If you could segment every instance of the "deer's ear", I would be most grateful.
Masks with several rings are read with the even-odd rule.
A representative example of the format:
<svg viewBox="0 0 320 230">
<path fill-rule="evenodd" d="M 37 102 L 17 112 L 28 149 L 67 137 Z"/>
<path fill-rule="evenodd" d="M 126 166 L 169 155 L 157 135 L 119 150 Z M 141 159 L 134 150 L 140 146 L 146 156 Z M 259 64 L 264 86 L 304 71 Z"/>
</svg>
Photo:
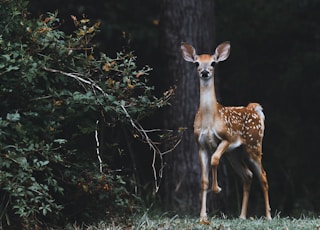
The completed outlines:
<svg viewBox="0 0 320 230">
<path fill-rule="evenodd" d="M 186 43 L 182 43 L 181 45 L 182 55 L 184 59 L 185 60 L 189 62 L 195 62 L 196 58 L 197 58 L 196 51 L 193 46 L 190 45 Z"/>
<path fill-rule="evenodd" d="M 226 60 L 229 56 L 231 47 L 230 42 L 225 42 L 223 43 L 222 43 L 216 48 L 214 56 L 215 58 L 215 62 L 218 62 Z"/>
</svg>

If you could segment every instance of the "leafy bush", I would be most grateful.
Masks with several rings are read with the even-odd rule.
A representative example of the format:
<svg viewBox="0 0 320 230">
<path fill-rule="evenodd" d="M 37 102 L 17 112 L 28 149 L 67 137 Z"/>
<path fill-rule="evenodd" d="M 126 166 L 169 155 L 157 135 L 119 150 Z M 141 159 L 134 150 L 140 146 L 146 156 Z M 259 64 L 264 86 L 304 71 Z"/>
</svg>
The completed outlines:
<svg viewBox="0 0 320 230">
<path fill-rule="evenodd" d="M 151 68 L 147 66 L 139 68 L 135 64 L 136 58 L 133 53 L 118 53 L 116 57 L 112 58 L 105 54 L 95 54 L 94 36 L 99 30 L 100 22 L 92 22 L 86 18 L 78 19 L 74 16 L 71 17 L 75 25 L 75 32 L 69 36 L 59 29 L 61 23 L 56 13 L 47 13 L 36 19 L 28 19 L 27 2 L 23 0 L 1 0 L 0 14 L 1 18 L 0 27 L 2 34 L 0 38 L 0 73 L 1 79 L 0 98 L 1 102 L 0 109 L 0 210 L 1 226 L 16 225 L 31 229 L 45 221 L 52 224 L 59 219 L 67 220 L 79 215 L 111 215 L 114 211 L 129 212 L 134 208 L 133 198 L 130 194 L 130 178 L 112 166 L 114 156 L 112 152 L 120 151 L 122 147 L 117 145 L 119 139 L 108 138 L 121 127 L 136 128 L 139 120 L 149 115 L 150 112 L 167 104 L 172 92 L 167 92 L 161 97 L 154 96 L 153 87 L 148 85 L 148 78 Z"/>
</svg>

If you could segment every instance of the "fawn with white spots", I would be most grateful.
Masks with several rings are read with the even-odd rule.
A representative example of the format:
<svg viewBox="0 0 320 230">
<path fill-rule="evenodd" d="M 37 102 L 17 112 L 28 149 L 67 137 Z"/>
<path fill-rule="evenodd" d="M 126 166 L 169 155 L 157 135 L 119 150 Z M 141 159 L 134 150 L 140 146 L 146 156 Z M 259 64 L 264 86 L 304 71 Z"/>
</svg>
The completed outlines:
<svg viewBox="0 0 320 230">
<path fill-rule="evenodd" d="M 214 67 L 216 63 L 226 60 L 230 53 L 230 42 L 224 42 L 217 47 L 213 55 L 205 54 L 197 55 L 195 50 L 190 44 L 182 43 L 181 48 L 183 57 L 186 61 L 191 62 L 196 64 L 200 82 L 200 105 L 194 121 L 194 133 L 198 145 L 201 168 L 201 202 L 200 223 L 208 223 L 206 208 L 207 191 L 209 184 L 209 163 L 212 167 L 212 191 L 218 194 L 221 190 L 217 181 L 217 169 L 221 156 L 226 152 L 242 146 L 246 153 L 245 157 L 239 155 L 234 157 L 230 157 L 231 164 L 235 170 L 240 176 L 243 182 L 243 197 L 240 218 L 246 218 L 249 195 L 253 174 L 259 178 L 264 196 L 266 218 L 271 219 L 268 191 L 268 183 L 265 171 L 262 166 L 262 141 L 264 133 L 264 115 L 262 111 L 262 107 L 257 103 L 250 103 L 245 107 L 241 106 L 235 107 L 225 107 L 217 102 L 214 83 Z M 212 154 L 210 162 L 209 161 L 209 154 Z"/>
</svg>

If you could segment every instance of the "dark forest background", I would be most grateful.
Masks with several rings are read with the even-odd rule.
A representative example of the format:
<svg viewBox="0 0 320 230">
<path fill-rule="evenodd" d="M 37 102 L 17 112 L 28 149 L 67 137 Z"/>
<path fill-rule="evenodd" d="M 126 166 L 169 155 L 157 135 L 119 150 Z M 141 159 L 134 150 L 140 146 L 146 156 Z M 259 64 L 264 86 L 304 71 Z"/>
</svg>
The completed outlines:
<svg viewBox="0 0 320 230">
<path fill-rule="evenodd" d="M 215 19 L 216 37 L 211 39 L 217 44 L 228 39 L 232 46 L 231 56 L 218 71 L 220 102 L 225 105 L 244 105 L 252 101 L 258 101 L 263 105 L 266 116 L 266 130 L 264 142 L 264 163 L 269 177 L 271 202 L 272 209 L 287 215 L 302 209 L 319 212 L 320 188 L 320 181 L 319 152 L 318 148 L 319 138 L 318 130 L 320 126 L 319 111 L 320 95 L 319 91 L 320 85 L 320 17 L 318 13 L 320 9 L 320 3 L 315 0 L 253 1 L 225 1 L 215 0 L 215 11 L 212 15 Z M 40 1 L 31 1 L 30 10 L 34 15 L 39 15 L 45 12 L 58 10 L 60 16 L 64 21 L 63 25 L 67 30 L 71 24 L 70 15 L 80 15 L 84 14 L 93 19 L 98 19 L 102 21 L 101 33 L 97 39 L 102 50 L 112 54 L 126 46 L 134 51 L 141 62 L 146 63 L 153 68 L 152 78 L 154 82 L 165 77 L 158 74 L 163 67 L 160 61 L 159 32 L 159 17 L 161 9 L 161 1 L 127 1 L 123 0 L 111 1 Z M 126 39 L 122 37 L 125 32 Z"/>
<path fill-rule="evenodd" d="M 225 105 L 245 105 L 251 102 L 258 102 L 263 106 L 266 117 L 266 127 L 263 150 L 263 165 L 268 174 L 272 214 L 299 216 L 304 215 L 317 215 L 320 211 L 320 200 L 319 133 L 320 121 L 319 116 L 320 90 L 320 2 L 316 0 L 236 0 L 215 0 L 212 15 L 203 16 L 213 21 L 214 38 L 201 46 L 202 52 L 214 53 L 213 47 L 224 41 L 231 41 L 231 55 L 227 61 L 218 66 L 217 81 L 218 100 Z M 134 1 L 118 0 L 114 1 L 58 0 L 53 1 L 31 0 L 28 7 L 29 17 L 38 17 L 48 12 L 57 12 L 61 22 L 59 28 L 67 33 L 74 30 L 74 23 L 70 16 L 85 17 L 101 21 L 100 31 L 94 39 L 98 50 L 112 57 L 119 51 L 134 51 L 139 66 L 148 65 L 153 68 L 150 79 L 159 95 L 173 83 L 162 73 L 168 63 L 163 58 L 164 48 L 161 42 L 161 16 L 165 1 L 157 0 L 138 0 Z M 153 187 L 154 178 L 151 167 L 152 157 L 147 146 L 135 143 L 134 149 L 140 153 L 135 157 L 140 186 L 144 188 L 142 198 L 154 200 Z M 228 174 L 228 196 L 227 201 L 222 202 L 223 210 L 235 216 L 239 211 L 241 187 L 237 176 L 231 170 Z M 166 109 L 162 109 L 151 117 L 142 121 L 145 127 L 159 128 L 167 126 L 163 121 L 166 113 Z M 261 213 L 256 214 L 254 207 L 250 215 L 260 215 L 263 210 L 258 197 L 262 197 L 259 186 L 254 186 L 252 194 L 252 205 L 258 206 Z M 164 175 L 163 188 L 155 195 L 161 201 L 172 202 L 166 195 L 168 187 L 165 186 L 171 175 Z M 191 208 L 181 213 L 198 215 L 198 209 Z M 179 123 L 176 127 L 166 127 L 178 130 Z M 163 205 L 169 210 L 170 205 Z M 120 158 L 117 160 L 127 160 L 127 158 Z M 177 47 L 181 41 L 176 41 Z M 200 202 L 199 196 L 196 200 Z"/>
</svg>

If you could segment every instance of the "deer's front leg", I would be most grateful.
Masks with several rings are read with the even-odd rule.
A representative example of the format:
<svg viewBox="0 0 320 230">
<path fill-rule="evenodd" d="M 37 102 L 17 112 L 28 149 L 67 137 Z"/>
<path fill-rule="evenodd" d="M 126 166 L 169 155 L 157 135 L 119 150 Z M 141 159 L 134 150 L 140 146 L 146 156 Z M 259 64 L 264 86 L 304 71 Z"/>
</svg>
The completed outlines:
<svg viewBox="0 0 320 230">
<path fill-rule="evenodd" d="M 217 168 L 219 164 L 220 159 L 223 154 L 228 148 L 230 144 L 228 141 L 224 140 L 218 145 L 218 146 L 211 158 L 212 172 L 213 179 L 212 184 L 212 190 L 214 193 L 218 193 L 222 190 L 221 189 L 218 185 L 217 178 Z"/>
<path fill-rule="evenodd" d="M 201 148 L 199 150 L 199 155 L 201 170 L 201 206 L 200 219 L 200 223 L 205 224 L 209 223 L 207 217 L 206 208 L 206 204 L 207 192 L 209 181 L 209 171 L 208 152 Z"/>
</svg>

